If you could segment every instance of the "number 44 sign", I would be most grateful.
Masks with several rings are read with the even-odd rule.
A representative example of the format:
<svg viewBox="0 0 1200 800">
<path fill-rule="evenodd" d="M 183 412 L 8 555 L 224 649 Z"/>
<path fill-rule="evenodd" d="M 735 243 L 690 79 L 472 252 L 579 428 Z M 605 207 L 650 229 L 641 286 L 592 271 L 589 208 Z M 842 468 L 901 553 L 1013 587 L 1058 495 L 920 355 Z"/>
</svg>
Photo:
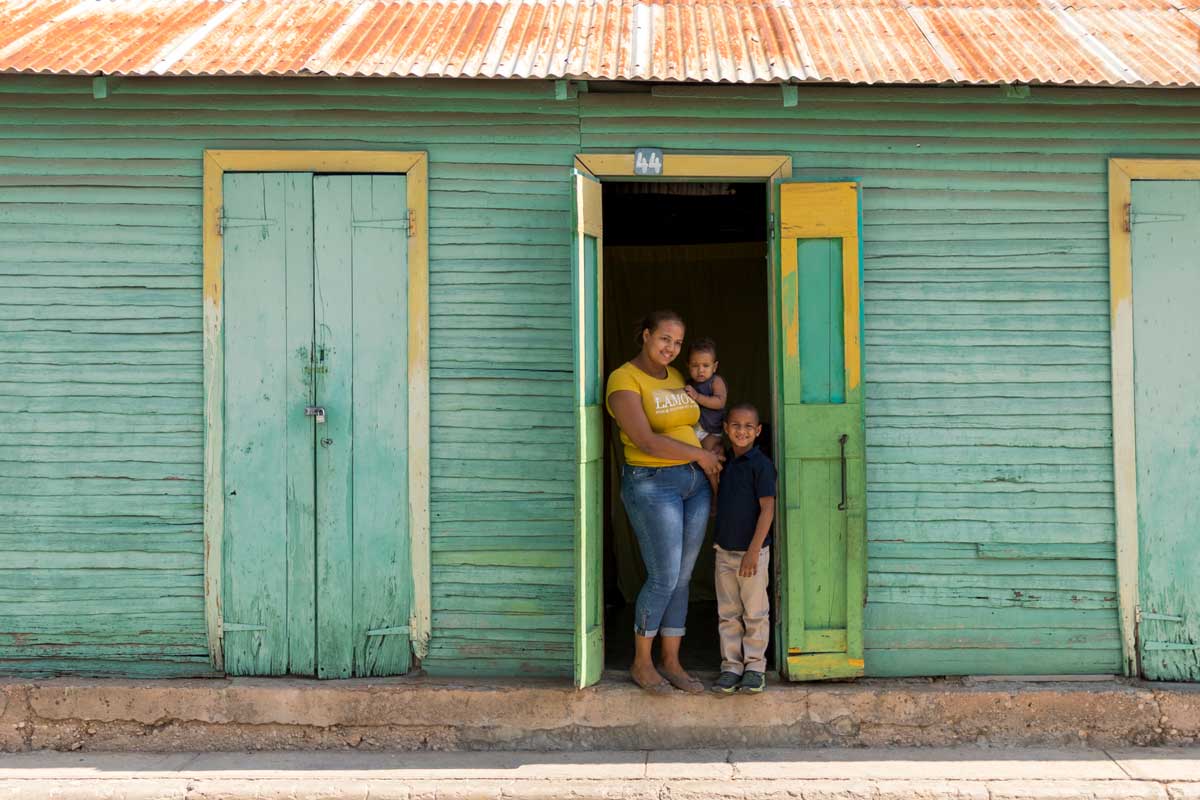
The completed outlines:
<svg viewBox="0 0 1200 800">
<path fill-rule="evenodd" d="M 663 150 L 656 148 L 637 148 L 634 155 L 634 175 L 658 176 L 662 174 L 663 166 Z"/>
</svg>

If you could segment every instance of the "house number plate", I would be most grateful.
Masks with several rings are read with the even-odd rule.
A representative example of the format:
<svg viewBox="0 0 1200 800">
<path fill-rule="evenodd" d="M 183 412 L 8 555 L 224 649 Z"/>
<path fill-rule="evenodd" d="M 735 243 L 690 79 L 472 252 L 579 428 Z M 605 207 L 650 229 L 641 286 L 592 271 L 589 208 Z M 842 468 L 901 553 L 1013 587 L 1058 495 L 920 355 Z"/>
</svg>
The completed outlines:
<svg viewBox="0 0 1200 800">
<path fill-rule="evenodd" d="M 637 176 L 661 176 L 663 169 L 663 150 L 656 148 L 637 148 L 634 154 L 634 171 Z"/>
</svg>

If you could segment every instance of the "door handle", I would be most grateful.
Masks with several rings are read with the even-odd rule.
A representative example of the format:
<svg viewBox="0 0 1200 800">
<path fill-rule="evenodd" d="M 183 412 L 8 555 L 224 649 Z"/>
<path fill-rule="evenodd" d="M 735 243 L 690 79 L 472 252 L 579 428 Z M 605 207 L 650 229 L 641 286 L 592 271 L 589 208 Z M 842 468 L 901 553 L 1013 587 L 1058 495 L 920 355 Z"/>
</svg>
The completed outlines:
<svg viewBox="0 0 1200 800">
<path fill-rule="evenodd" d="M 846 445 L 848 438 L 848 434 L 841 434 L 838 440 L 840 448 L 841 484 L 841 500 L 837 507 L 838 510 L 843 511 L 847 510 L 847 472 Z"/>
<path fill-rule="evenodd" d="M 307 406 L 305 409 L 305 417 L 315 417 L 315 422 L 319 424 L 326 422 L 326 409 L 321 406 Z"/>
</svg>

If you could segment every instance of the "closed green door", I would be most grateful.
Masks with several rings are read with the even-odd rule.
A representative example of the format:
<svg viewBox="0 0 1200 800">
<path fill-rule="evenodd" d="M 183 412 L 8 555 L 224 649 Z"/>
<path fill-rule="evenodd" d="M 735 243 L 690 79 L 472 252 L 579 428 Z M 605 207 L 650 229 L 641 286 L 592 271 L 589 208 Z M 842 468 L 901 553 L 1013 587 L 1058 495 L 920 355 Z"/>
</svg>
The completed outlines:
<svg viewBox="0 0 1200 800">
<path fill-rule="evenodd" d="M 1134 337 L 1134 382 L 1139 568 L 1138 648 L 1143 676 L 1153 680 L 1200 681 L 1200 312 L 1200 181 L 1133 181 L 1132 188 L 1131 221 Z"/>
<path fill-rule="evenodd" d="M 779 319 L 777 381 L 782 413 L 780 473 L 784 618 L 787 677 L 792 680 L 854 677 L 864 672 L 862 625 L 865 594 L 865 477 L 860 324 L 859 193 L 856 183 L 804 183 L 785 181 L 779 186 L 779 271 L 776 282 Z"/>
<path fill-rule="evenodd" d="M 225 425 L 223 633 L 226 671 L 244 675 L 300 674 L 331 678 L 405 673 L 410 668 L 409 621 L 412 595 L 408 522 L 407 429 L 407 214 L 404 176 L 233 173 L 225 175 L 223 190 Z"/>
</svg>

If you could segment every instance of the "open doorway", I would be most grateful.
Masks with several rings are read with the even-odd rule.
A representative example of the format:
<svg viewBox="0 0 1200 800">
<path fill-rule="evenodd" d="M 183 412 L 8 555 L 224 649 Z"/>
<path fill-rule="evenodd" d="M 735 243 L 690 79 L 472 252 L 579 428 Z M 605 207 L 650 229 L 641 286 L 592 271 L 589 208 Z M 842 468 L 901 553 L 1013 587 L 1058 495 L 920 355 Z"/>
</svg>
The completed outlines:
<svg viewBox="0 0 1200 800">
<path fill-rule="evenodd" d="M 716 340 L 721 374 L 729 386 L 729 402 L 749 401 L 758 407 L 764 427 L 758 445 L 771 456 L 773 438 L 771 382 L 770 311 L 767 187 L 766 183 L 607 181 L 602 184 L 604 229 L 603 276 L 603 375 L 607 375 L 635 354 L 635 326 L 647 312 L 667 307 L 679 313 L 687 324 L 687 342 L 706 336 Z M 627 669 L 632 660 L 633 603 L 646 576 L 639 551 L 619 496 L 621 449 L 613 421 L 605 416 L 604 531 L 605 665 L 609 669 Z M 688 624 L 682 655 L 685 666 L 698 671 L 715 671 L 720 662 L 710 528 L 692 577 Z M 686 374 L 686 345 L 674 367 Z M 776 664 L 774 636 L 768 654 L 769 664 Z M 776 603 L 772 602 L 772 632 L 776 631 Z M 772 554 L 772 577 L 779 560 Z M 775 597 L 774 578 L 769 593 Z"/>
</svg>

